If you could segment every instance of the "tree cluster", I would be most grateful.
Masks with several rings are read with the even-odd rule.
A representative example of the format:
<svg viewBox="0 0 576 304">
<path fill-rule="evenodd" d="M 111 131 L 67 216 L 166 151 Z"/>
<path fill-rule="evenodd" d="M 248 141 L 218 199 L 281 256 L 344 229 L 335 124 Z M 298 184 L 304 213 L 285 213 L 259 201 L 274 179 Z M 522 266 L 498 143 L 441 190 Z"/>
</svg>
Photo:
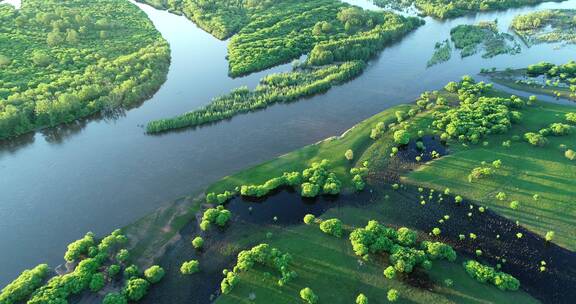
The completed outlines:
<svg viewBox="0 0 576 304">
<path fill-rule="evenodd" d="M 511 275 L 496 270 L 492 267 L 484 265 L 478 262 L 473 260 L 469 260 L 463 264 L 466 271 L 471 277 L 483 283 L 489 282 L 497 287 L 502 290 L 518 290 L 520 286 L 520 282 L 515 278 Z"/>
<path fill-rule="evenodd" d="M 288 282 L 297 276 L 296 272 L 290 269 L 290 262 L 293 260 L 290 254 L 282 252 L 276 248 L 274 248 L 267 244 L 263 243 L 256 246 L 251 249 L 242 251 L 238 255 L 237 263 L 234 267 L 232 271 L 225 271 L 225 277 L 221 283 L 221 291 L 227 295 L 238 282 L 238 273 L 245 272 L 253 268 L 256 263 L 267 267 L 270 267 L 280 272 L 281 278 L 277 281 L 278 286 L 283 286 Z"/>
<path fill-rule="evenodd" d="M 208 208 L 204 213 L 200 224 L 200 228 L 204 231 L 210 228 L 211 224 L 215 224 L 220 227 L 226 226 L 232 215 L 230 211 L 226 209 L 221 204 L 215 208 Z"/>
</svg>

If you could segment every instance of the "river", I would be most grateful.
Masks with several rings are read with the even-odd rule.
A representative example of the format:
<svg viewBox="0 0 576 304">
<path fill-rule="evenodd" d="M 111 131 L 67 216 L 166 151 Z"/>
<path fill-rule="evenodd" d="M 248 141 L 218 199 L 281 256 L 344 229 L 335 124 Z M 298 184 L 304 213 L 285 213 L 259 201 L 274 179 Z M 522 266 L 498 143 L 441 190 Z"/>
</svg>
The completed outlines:
<svg viewBox="0 0 576 304">
<path fill-rule="evenodd" d="M 427 69 L 426 64 L 433 52 L 435 43 L 448 38 L 450 29 L 456 25 L 498 19 L 503 31 L 515 15 L 544 8 L 575 8 L 576 0 L 548 4 L 463 17 L 443 22 L 428 18 L 426 24 L 397 43 L 385 49 L 370 65 L 362 76 L 346 84 L 332 89 L 326 94 L 289 104 L 275 105 L 263 111 L 242 115 L 218 124 L 156 136 L 146 135 L 142 126 L 151 120 L 171 116 L 200 107 L 215 97 L 243 84 L 253 88 L 262 76 L 274 71 L 290 70 L 290 64 L 236 79 L 227 77 L 226 41 L 219 41 L 198 28 L 185 18 L 139 4 L 171 45 L 172 62 L 166 82 L 158 92 L 141 106 L 112 118 L 93 119 L 57 130 L 48 130 L 24 137 L 0 147 L 0 241 L 3 245 L 0 254 L 0 287 L 24 270 L 44 261 L 53 266 L 61 263 L 67 244 L 89 231 L 102 235 L 129 223 L 150 212 L 163 203 L 180 196 L 199 191 L 219 178 L 303 146 L 340 133 L 362 120 L 393 105 L 413 101 L 422 91 L 437 89 L 465 74 L 475 75 L 482 68 L 522 67 L 543 60 L 561 64 L 574 58 L 575 45 L 555 49 L 555 45 L 541 45 L 523 49 L 521 55 L 504 55 L 485 60 L 479 55 L 461 59 L 456 52 L 450 61 Z M 368 5 L 365 1 L 349 0 L 355 4 Z"/>
</svg>

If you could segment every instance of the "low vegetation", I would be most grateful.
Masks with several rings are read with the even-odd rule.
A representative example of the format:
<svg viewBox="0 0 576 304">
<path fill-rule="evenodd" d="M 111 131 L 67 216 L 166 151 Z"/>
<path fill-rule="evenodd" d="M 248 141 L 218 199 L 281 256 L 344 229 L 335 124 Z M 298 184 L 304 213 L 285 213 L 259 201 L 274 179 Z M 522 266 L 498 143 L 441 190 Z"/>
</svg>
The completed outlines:
<svg viewBox="0 0 576 304">
<path fill-rule="evenodd" d="M 466 57 L 476 54 L 478 51 L 483 50 L 482 58 L 490 58 L 502 54 L 520 54 L 521 48 L 512 35 L 505 33 L 499 32 L 496 21 L 494 22 L 481 22 L 476 25 L 461 25 L 457 26 L 451 30 L 451 40 L 454 42 L 455 48 L 460 50 L 461 57 Z"/>
<path fill-rule="evenodd" d="M 563 10 L 546 10 L 534 12 L 528 14 L 516 16 L 511 24 L 511 28 L 522 38 L 525 43 L 529 45 L 541 43 L 552 43 L 557 42 L 576 43 L 576 10 L 572 9 L 567 9 Z"/>
</svg>

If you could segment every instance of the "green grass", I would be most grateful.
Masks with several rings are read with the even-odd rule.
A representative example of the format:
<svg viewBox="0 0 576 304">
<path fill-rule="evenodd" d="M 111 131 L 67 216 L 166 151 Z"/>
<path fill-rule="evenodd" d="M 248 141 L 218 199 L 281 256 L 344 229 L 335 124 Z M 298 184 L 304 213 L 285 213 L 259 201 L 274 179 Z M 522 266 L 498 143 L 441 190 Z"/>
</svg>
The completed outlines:
<svg viewBox="0 0 576 304">
<path fill-rule="evenodd" d="M 564 157 L 564 151 L 558 147 L 563 144 L 572 149 L 576 149 L 576 133 L 562 137 L 549 136 L 550 143 L 545 147 L 534 147 L 523 141 L 513 142 L 509 149 L 500 144 L 514 135 L 522 136 L 525 132 L 535 132 L 554 122 L 563 122 L 565 113 L 575 111 L 574 107 L 546 103 L 542 103 L 536 107 L 530 107 L 523 111 L 524 117 L 522 122 L 505 135 L 493 136 L 488 139 L 489 144 L 486 148 L 481 145 L 466 147 L 458 146 L 452 147 L 452 154 L 423 166 L 406 177 L 407 182 L 441 190 L 449 188 L 456 193 L 485 205 L 508 218 L 543 236 L 546 232 L 552 230 L 556 232 L 554 242 L 571 250 L 576 250 L 576 241 L 574 237 L 574 228 L 576 224 L 576 165 Z M 467 177 L 472 168 L 479 166 L 482 161 L 492 162 L 497 159 L 502 160 L 504 166 L 493 176 L 469 184 Z M 499 201 L 494 197 L 500 190 L 509 196 L 505 201 Z M 512 210 L 508 205 L 513 200 L 520 201 L 520 209 Z M 532 199 L 534 194 L 541 195 L 539 200 Z"/>
<path fill-rule="evenodd" d="M 210 186 L 206 192 L 211 192 L 220 193 L 226 190 L 232 190 L 237 186 L 249 184 L 261 184 L 273 177 L 280 176 L 283 172 L 292 171 L 300 171 L 308 167 L 313 162 L 328 159 L 331 163 L 331 171 L 335 172 L 343 182 L 345 187 L 350 184 L 350 176 L 348 173 L 349 169 L 355 166 L 356 161 L 349 161 L 345 159 L 344 155 L 347 149 L 353 149 L 356 159 L 360 159 L 360 155 L 370 147 L 374 142 L 369 136 L 372 128 L 379 122 L 384 122 L 387 124 L 396 121 L 395 114 L 396 111 L 407 111 L 414 105 L 401 105 L 386 110 L 367 119 L 359 123 L 340 137 L 333 137 L 323 141 L 297 150 L 281 156 L 272 160 L 224 178 Z"/>
<path fill-rule="evenodd" d="M 363 292 L 369 299 L 370 303 L 387 303 L 386 296 L 387 291 L 392 288 L 397 289 L 401 295 L 398 303 L 539 303 L 524 292 L 503 292 L 492 286 L 475 281 L 466 274 L 459 260 L 453 263 L 436 261 L 429 275 L 434 285 L 430 290 L 411 286 L 398 278 L 391 280 L 386 279 L 382 273 L 387 264 L 380 259 L 374 259 L 361 265 L 353 252 L 347 235 L 340 239 L 322 233 L 316 225 L 301 225 L 285 228 L 270 239 L 262 241 L 292 255 L 294 269 L 299 276 L 284 287 L 277 287 L 276 282 L 278 275 L 273 270 L 259 267 L 242 274 L 240 282 L 229 295 L 223 295 L 217 300 L 217 304 L 240 303 L 301 303 L 298 292 L 305 287 L 311 287 L 319 297 L 319 303 L 353 303 L 356 296 Z M 355 207 L 337 207 L 327 212 L 322 218 L 338 217 L 346 224 L 357 226 L 365 225 L 368 220 L 375 219 L 388 224 L 399 225 L 401 219 L 395 213 L 393 205 L 379 202 L 362 209 Z M 445 286 L 444 280 L 449 278 L 455 282 L 451 288 Z M 253 302 L 248 299 L 251 293 L 257 297 Z M 273 274 L 268 277 L 267 272 Z"/>
</svg>

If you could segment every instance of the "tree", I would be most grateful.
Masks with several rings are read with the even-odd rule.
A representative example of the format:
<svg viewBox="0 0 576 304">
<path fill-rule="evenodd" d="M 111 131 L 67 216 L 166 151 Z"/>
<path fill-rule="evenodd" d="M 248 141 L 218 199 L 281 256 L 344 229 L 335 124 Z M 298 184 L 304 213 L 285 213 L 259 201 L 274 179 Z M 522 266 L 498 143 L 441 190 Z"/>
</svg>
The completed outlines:
<svg viewBox="0 0 576 304">
<path fill-rule="evenodd" d="M 121 249 L 116 255 L 116 260 L 121 263 L 122 263 L 126 262 L 129 258 L 129 251 L 126 249 Z"/>
<path fill-rule="evenodd" d="M 574 150 L 570 149 L 569 149 L 565 151 L 565 157 L 570 160 L 576 160 L 576 152 Z"/>
<path fill-rule="evenodd" d="M 113 264 L 108 267 L 108 276 L 111 277 L 115 277 L 119 273 L 121 269 L 119 265 Z"/>
<path fill-rule="evenodd" d="M 313 290 L 308 287 L 306 287 L 300 291 L 300 297 L 308 304 L 316 304 L 318 301 L 318 297 L 313 291 Z"/>
<path fill-rule="evenodd" d="M 388 301 L 392 302 L 396 302 L 398 300 L 399 296 L 399 294 L 397 290 L 395 289 L 390 289 L 387 293 L 387 297 Z"/>
<path fill-rule="evenodd" d="M 163 268 L 157 265 L 153 265 L 144 271 L 144 275 L 147 280 L 152 284 L 158 283 L 164 276 L 165 272 Z"/>
<path fill-rule="evenodd" d="M 126 267 L 124 271 L 124 277 L 127 279 L 133 278 L 138 276 L 140 271 L 138 267 L 135 265 L 131 265 L 127 267 Z"/>
<path fill-rule="evenodd" d="M 395 131 L 393 135 L 394 139 L 394 140 L 397 144 L 404 145 L 408 144 L 410 140 L 410 135 L 407 131 L 403 130 L 397 130 L 399 131 Z"/>
<path fill-rule="evenodd" d="M 59 31 L 53 31 L 49 33 L 48 33 L 46 41 L 47 43 L 50 47 L 54 47 L 59 45 L 63 43 L 64 39 Z"/>
<path fill-rule="evenodd" d="M 199 267 L 199 262 L 196 260 L 192 260 L 190 261 L 184 262 L 181 266 L 180 270 L 182 274 L 187 275 L 188 275 L 196 273 L 200 270 Z"/>
<path fill-rule="evenodd" d="M 342 236 L 342 223 L 339 219 L 333 218 L 335 219 L 330 219 L 322 221 L 320 224 L 320 230 L 324 232 L 325 233 L 332 235 L 339 238 Z"/>
<path fill-rule="evenodd" d="M 73 29 L 69 29 L 67 32 L 66 37 L 66 42 L 70 44 L 77 44 L 79 40 L 79 36 L 77 31 Z"/>
<path fill-rule="evenodd" d="M 311 214 L 307 214 L 305 215 L 303 220 L 305 224 L 309 225 L 313 223 L 314 223 L 315 219 L 315 216 Z"/>
<path fill-rule="evenodd" d="M 514 210 L 517 210 L 519 208 L 520 204 L 520 202 L 518 201 L 513 201 L 511 202 L 510 203 L 510 208 Z"/>
<path fill-rule="evenodd" d="M 130 278 L 127 282 L 124 288 L 124 292 L 128 300 L 134 301 L 138 301 L 144 297 L 147 294 L 150 283 L 142 278 Z"/>
<path fill-rule="evenodd" d="M 555 235 L 555 232 L 553 231 L 548 231 L 545 235 L 545 239 L 547 242 L 551 242 L 553 239 Z"/>
<path fill-rule="evenodd" d="M 199 250 L 203 248 L 204 243 L 204 239 L 202 237 L 198 236 L 192 240 L 192 244 L 195 249 Z"/>
<path fill-rule="evenodd" d="M 114 292 L 112 293 L 108 293 L 104 298 L 102 303 L 105 304 L 126 304 L 128 303 L 126 297 L 122 294 Z"/>
<path fill-rule="evenodd" d="M 364 294 L 360 293 L 357 297 L 356 300 L 356 304 L 368 304 L 368 299 Z"/>
<path fill-rule="evenodd" d="M 384 276 L 388 279 L 394 279 L 396 275 L 396 272 L 394 267 L 392 266 L 388 266 L 384 271 Z"/>
<path fill-rule="evenodd" d="M 405 227 L 402 227 L 398 229 L 398 234 L 397 239 L 400 244 L 406 246 L 411 246 L 415 244 L 416 242 L 417 234 L 416 232 Z"/>
<path fill-rule="evenodd" d="M 348 161 L 352 161 L 354 157 L 354 152 L 350 149 L 348 149 L 345 153 L 345 157 Z"/>
<path fill-rule="evenodd" d="M 11 62 L 10 58 L 4 55 L 0 54 L 0 67 L 6 66 L 10 64 Z"/>
<path fill-rule="evenodd" d="M 92 276 L 92 277 L 89 284 L 89 287 L 92 292 L 97 292 L 102 289 L 105 285 L 105 278 L 103 274 L 101 273 L 97 273 Z"/>
<path fill-rule="evenodd" d="M 441 230 L 437 227 L 436 227 L 432 229 L 432 234 L 436 236 L 440 235 L 441 234 Z"/>
</svg>

